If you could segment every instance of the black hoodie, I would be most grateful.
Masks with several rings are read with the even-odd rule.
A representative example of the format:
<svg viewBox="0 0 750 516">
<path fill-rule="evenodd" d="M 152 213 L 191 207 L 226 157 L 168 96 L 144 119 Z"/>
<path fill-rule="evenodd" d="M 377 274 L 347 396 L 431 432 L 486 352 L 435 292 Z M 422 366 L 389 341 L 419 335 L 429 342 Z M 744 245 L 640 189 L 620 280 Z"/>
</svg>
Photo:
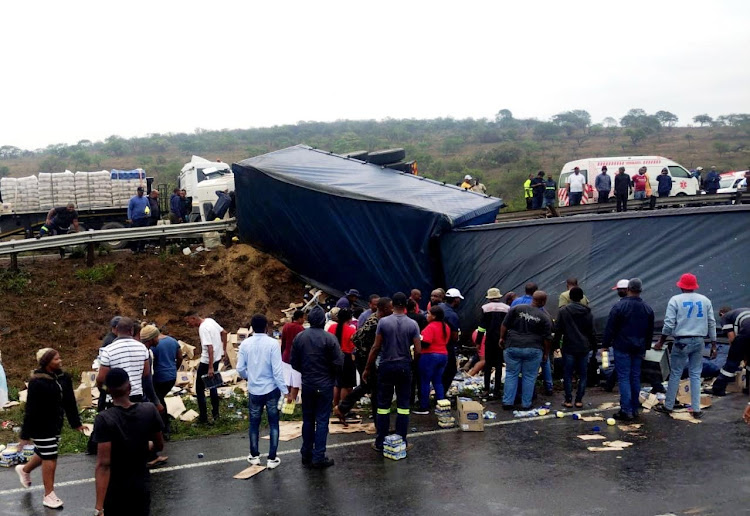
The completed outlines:
<svg viewBox="0 0 750 516">
<path fill-rule="evenodd" d="M 302 374 L 302 387 L 316 390 L 331 389 L 334 385 L 336 376 L 340 372 L 343 365 L 344 357 L 339 345 L 338 341 L 334 335 L 324 330 L 325 320 L 325 313 L 321 307 L 315 306 L 307 317 L 310 327 L 297 335 L 293 341 L 291 359 L 291 367 Z"/>
<path fill-rule="evenodd" d="M 593 316 L 590 308 L 577 302 L 573 302 L 559 309 L 554 340 L 554 347 L 559 347 L 562 338 L 562 349 L 563 353 L 584 353 L 596 349 L 596 339 L 593 322 Z"/>
<path fill-rule="evenodd" d="M 50 373 L 45 370 L 38 370 L 33 373 L 29 382 L 27 400 L 21 434 L 21 438 L 26 440 L 32 438 L 36 439 L 60 436 L 65 414 L 72 428 L 77 428 L 81 426 L 81 422 L 70 376 L 65 373 Z"/>
</svg>

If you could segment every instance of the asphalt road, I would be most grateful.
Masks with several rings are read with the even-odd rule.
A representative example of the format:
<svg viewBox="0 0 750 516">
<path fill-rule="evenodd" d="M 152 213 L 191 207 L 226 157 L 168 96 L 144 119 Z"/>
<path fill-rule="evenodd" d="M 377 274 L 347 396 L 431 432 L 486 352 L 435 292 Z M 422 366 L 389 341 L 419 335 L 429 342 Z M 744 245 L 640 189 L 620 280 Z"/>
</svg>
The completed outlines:
<svg viewBox="0 0 750 516">
<path fill-rule="evenodd" d="M 391 514 L 470 515 L 731 515 L 750 514 L 750 429 L 740 418 L 748 397 L 735 394 L 715 401 L 700 424 L 672 420 L 659 413 L 643 414 L 638 436 L 605 424 L 550 417 L 519 420 L 504 412 L 481 433 L 437 430 L 433 416 L 412 416 L 412 425 L 419 429 L 410 437 L 414 447 L 406 460 L 395 462 L 383 458 L 370 448 L 372 437 L 363 433 L 329 436 L 329 454 L 337 464 L 324 472 L 301 468 L 298 451 L 300 439 L 280 444 L 281 467 L 242 481 L 231 477 L 246 467 L 247 436 L 237 435 L 168 444 L 169 464 L 152 473 L 152 515 L 228 514 L 311 515 L 386 515 Z M 58 465 L 56 493 L 65 501 L 64 513 L 78 515 L 94 512 L 93 456 L 63 456 Z M 34 487 L 22 489 L 13 470 L 1 470 L 0 475 L 0 515 L 44 515 L 58 512 L 43 508 L 40 472 L 33 473 Z M 590 452 L 587 446 L 599 446 L 602 441 L 583 441 L 576 436 L 589 433 L 594 425 L 601 425 L 605 438 L 635 443 L 622 451 Z M 600 402 L 616 400 L 615 396 L 598 392 L 587 400 L 594 405 L 586 410 L 593 413 Z M 261 441 L 261 451 L 267 450 L 267 441 Z"/>
</svg>

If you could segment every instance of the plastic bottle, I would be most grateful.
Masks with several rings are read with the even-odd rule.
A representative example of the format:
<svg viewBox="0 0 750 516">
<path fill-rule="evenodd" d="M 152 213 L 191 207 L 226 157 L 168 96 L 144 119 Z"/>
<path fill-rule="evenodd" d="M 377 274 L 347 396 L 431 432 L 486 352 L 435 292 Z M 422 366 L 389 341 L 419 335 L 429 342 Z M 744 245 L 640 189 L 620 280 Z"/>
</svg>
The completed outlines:
<svg viewBox="0 0 750 516">
<path fill-rule="evenodd" d="M 608 369 L 609 367 L 609 355 L 607 350 L 603 350 L 602 353 L 602 369 Z"/>
</svg>

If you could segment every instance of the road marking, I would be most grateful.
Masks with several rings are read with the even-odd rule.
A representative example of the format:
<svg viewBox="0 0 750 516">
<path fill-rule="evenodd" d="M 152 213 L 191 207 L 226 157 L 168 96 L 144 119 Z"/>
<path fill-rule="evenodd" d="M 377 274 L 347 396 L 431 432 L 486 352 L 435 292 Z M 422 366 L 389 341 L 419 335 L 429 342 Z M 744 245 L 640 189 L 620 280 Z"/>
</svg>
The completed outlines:
<svg viewBox="0 0 750 516">
<path fill-rule="evenodd" d="M 151 470 L 151 475 L 210 466 L 246 461 L 246 455 L 216 460 L 191 463 L 159 468 Z M 556 419 L 554 414 L 549 415 L 490 422 L 485 422 L 484 427 L 494 427 L 525 423 L 543 420 Z M 364 439 L 326 445 L 327 450 L 351 447 L 365 444 L 370 445 L 375 437 Z M 457 427 L 452 428 L 431 430 L 408 434 L 410 439 L 439 434 L 457 432 L 461 429 Z M 0 496 L 42 490 L 43 486 L 37 485 L 28 488 L 17 488 L 0 491 Z M 93 483 L 96 479 L 91 478 L 56 483 L 54 487 L 74 486 Z M 577 411 L 576 413 L 584 414 L 614 410 L 619 410 L 619 405 L 604 410 L 595 408 Z M 279 451 L 276 455 L 287 455 L 300 453 L 298 449 Z M 574 412 L 567 412 L 566 415 L 570 415 Z"/>
</svg>

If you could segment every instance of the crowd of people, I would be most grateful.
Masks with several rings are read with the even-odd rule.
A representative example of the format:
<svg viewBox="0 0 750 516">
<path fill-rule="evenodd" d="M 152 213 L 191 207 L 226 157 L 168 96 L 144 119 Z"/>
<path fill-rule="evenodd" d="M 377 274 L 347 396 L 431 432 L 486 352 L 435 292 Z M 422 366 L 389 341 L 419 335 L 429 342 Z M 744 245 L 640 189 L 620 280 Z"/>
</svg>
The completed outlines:
<svg viewBox="0 0 750 516">
<path fill-rule="evenodd" d="M 619 280 L 613 288 L 620 298 L 611 308 L 601 343 L 597 340 L 590 304 L 576 278 L 567 278 L 567 290 L 560 295 L 554 321 L 547 309 L 548 295 L 532 282 L 525 285 L 523 296 L 491 287 L 481 308 L 480 322 L 471 338 L 476 354 L 459 373 L 457 357 L 461 327 L 457 309 L 464 297 L 457 288 L 433 290 L 425 307 L 419 290 L 385 296 L 369 295 L 366 309 L 358 304 L 361 294 L 355 289 L 348 290 L 328 312 L 317 303 L 308 313 L 297 309 L 281 330 L 279 340 L 270 336 L 271 328 L 265 314 L 253 314 L 249 324 L 254 332 L 239 345 L 236 370 L 248 384 L 249 464 L 260 465 L 259 430 L 264 409 L 270 426 L 270 444 L 265 466 L 271 470 L 279 466 L 279 411 L 282 403 L 293 404 L 301 394 L 302 420 L 301 462 L 306 468 L 323 469 L 335 465 L 325 452 L 331 413 L 344 424 L 351 420 L 353 406 L 366 395 L 371 395 L 376 435 L 371 447 L 381 454 L 391 425 L 392 401 L 396 400 L 395 431 L 411 449 L 408 437 L 410 415 L 428 415 L 433 404 L 445 399 L 455 377 L 484 374 L 484 397 L 502 400 L 503 410 L 532 409 L 539 372 L 546 395 L 553 395 L 552 364 L 562 367 L 564 408 L 582 407 L 591 363 L 598 347 L 613 355 L 614 368 L 607 381 L 619 384 L 620 409 L 613 417 L 626 422 L 639 417 L 642 360 L 655 335 L 654 310 L 640 297 L 644 286 L 639 278 Z M 129 317 L 115 317 L 99 351 L 96 384 L 102 392 L 91 439 L 91 451 L 96 453 L 96 508 L 99 514 L 148 514 L 150 496 L 148 467 L 168 460 L 159 454 L 170 435 L 165 397 L 174 386 L 183 356 L 178 342 L 151 324 L 139 324 Z M 58 442 L 65 415 L 73 428 L 83 432 L 69 375 L 63 373 L 60 352 L 46 347 L 36 354 L 39 367 L 31 378 L 21 438 L 35 444 L 35 457 L 16 468 L 21 484 L 30 487 L 32 471 L 41 466 L 44 486 L 44 506 L 58 508 L 64 504 L 53 491 Z M 691 417 L 701 419 L 700 400 L 704 350 L 709 346 L 711 355 L 716 353 L 717 325 L 712 302 L 698 291 L 697 277 L 684 273 L 675 285 L 680 291 L 667 303 L 661 336 L 653 348 L 662 349 L 671 338 L 671 370 L 664 404 L 654 409 L 668 414 L 675 410 L 678 385 L 686 369 L 691 384 Z M 198 424 L 209 425 L 220 419 L 216 377 L 221 363 L 227 363 L 227 333 L 215 320 L 193 312 L 184 317 L 185 324 L 198 330 L 202 350 L 195 383 L 199 411 Z M 728 355 L 710 391 L 723 396 L 750 348 L 750 308 L 721 308 L 718 313 L 730 344 Z M 209 421 L 205 392 L 210 392 L 213 419 Z M 558 348 L 561 353 L 559 362 L 551 360 Z M 750 425 L 750 404 L 743 417 Z M 661 376 L 651 383 L 661 385 Z"/>
</svg>

